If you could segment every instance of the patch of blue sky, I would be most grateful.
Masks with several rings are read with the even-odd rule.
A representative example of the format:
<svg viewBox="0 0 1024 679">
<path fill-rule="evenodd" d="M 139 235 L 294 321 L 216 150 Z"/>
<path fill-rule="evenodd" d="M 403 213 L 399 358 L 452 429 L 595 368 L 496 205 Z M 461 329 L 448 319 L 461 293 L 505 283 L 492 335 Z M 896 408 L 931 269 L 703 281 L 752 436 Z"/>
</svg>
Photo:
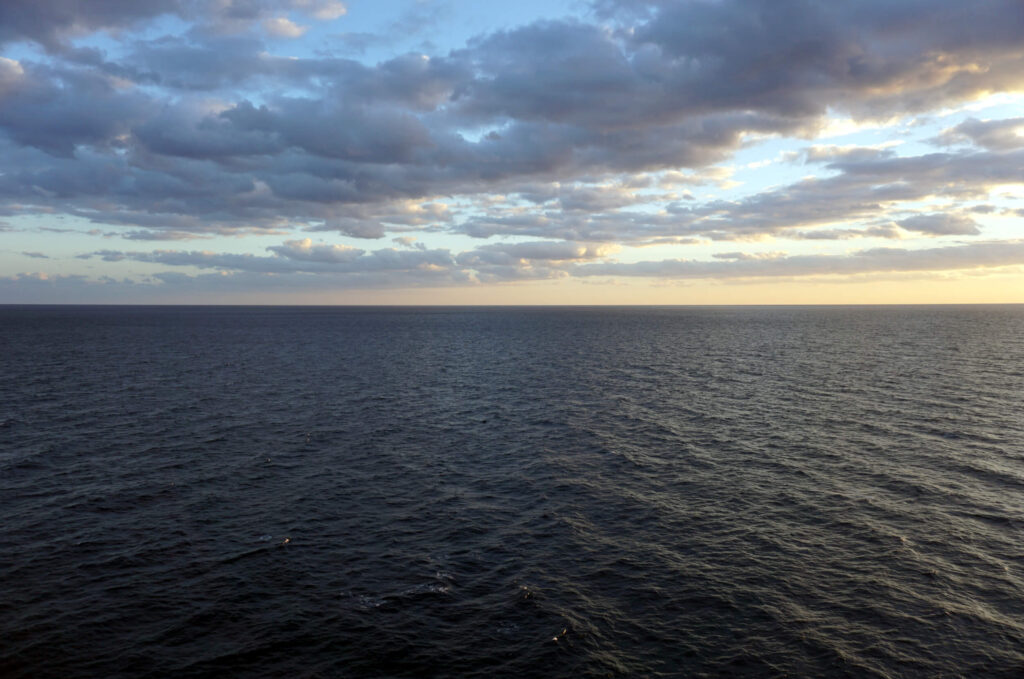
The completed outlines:
<svg viewBox="0 0 1024 679">
<path fill-rule="evenodd" d="M 1024 92 L 1000 92 L 986 95 L 958 106 L 934 113 L 936 118 L 945 118 L 956 116 L 990 118 L 994 119 L 1020 117 L 1024 114 Z"/>
<path fill-rule="evenodd" d="M 20 62 L 46 62 L 48 59 L 45 51 L 41 46 L 34 42 L 13 42 L 4 46 L 0 51 L 0 56 L 9 59 Z"/>
<path fill-rule="evenodd" d="M 44 270 L 57 270 L 62 274 L 78 274 L 89 275 L 92 268 L 84 261 L 76 257 L 81 254 L 110 247 L 109 241 L 86 232 L 96 229 L 96 225 L 75 217 L 59 215 L 24 215 L 6 219 L 7 224 L 11 227 L 11 231 L 0 231 L 0 272 Z M 46 259 L 28 255 L 41 250 Z M 45 241 L 45 249 L 39 246 Z"/>
<path fill-rule="evenodd" d="M 488 135 L 493 133 L 501 135 L 506 126 L 497 126 L 493 124 L 489 124 L 476 127 L 462 127 L 453 131 L 467 141 L 474 144 L 478 144 Z"/>
<path fill-rule="evenodd" d="M 541 239 L 533 237 L 510 236 L 498 238 L 483 239 L 456 232 L 432 233 L 414 232 L 399 234 L 391 234 L 387 237 L 373 242 L 372 246 L 368 245 L 371 241 L 362 240 L 362 247 L 368 249 L 375 249 L 385 247 L 403 247 L 393 242 L 392 237 L 411 237 L 416 238 L 417 242 L 430 249 L 447 249 L 453 253 L 457 253 L 471 250 L 491 242 L 527 242 Z"/>
<path fill-rule="evenodd" d="M 810 144 L 807 140 L 787 138 L 768 138 L 751 144 L 737 151 L 723 166 L 731 171 L 731 180 L 722 187 L 717 187 L 717 196 L 729 200 L 793 183 L 808 175 L 824 176 L 828 174 L 819 167 L 804 164 L 803 160 L 789 154 L 795 154 Z"/>
</svg>

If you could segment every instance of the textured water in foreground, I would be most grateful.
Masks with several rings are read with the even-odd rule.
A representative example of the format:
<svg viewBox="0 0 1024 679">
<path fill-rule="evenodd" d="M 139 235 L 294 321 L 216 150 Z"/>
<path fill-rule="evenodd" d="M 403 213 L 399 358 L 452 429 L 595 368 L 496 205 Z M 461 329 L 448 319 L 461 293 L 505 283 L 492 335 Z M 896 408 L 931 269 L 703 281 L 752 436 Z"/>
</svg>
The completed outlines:
<svg viewBox="0 0 1024 679">
<path fill-rule="evenodd" d="M 281 677 L 708 676 L 1015 677 L 1024 671 L 1024 309 L 1018 307 L 541 309 L 0 308 L 0 677 L 224 676 Z"/>
</svg>

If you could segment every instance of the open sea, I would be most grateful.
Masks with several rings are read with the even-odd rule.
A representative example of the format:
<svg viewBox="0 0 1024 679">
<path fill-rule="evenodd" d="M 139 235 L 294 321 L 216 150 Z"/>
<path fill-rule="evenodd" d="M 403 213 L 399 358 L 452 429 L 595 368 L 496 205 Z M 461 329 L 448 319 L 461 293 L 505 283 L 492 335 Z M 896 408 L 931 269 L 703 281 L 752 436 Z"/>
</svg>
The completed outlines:
<svg viewBox="0 0 1024 679">
<path fill-rule="evenodd" d="M 1024 677 L 1024 306 L 900 307 L 426 308 L 148 307 L 6 307 L 0 307 L 0 678 L 101 677 Z"/>
</svg>

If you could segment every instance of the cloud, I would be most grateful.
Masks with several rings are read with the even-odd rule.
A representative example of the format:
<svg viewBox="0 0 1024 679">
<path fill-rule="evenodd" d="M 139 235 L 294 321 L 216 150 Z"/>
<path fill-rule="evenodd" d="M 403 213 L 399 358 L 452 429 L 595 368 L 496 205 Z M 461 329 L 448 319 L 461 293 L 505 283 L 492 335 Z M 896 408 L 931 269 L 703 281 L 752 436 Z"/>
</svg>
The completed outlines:
<svg viewBox="0 0 1024 679">
<path fill-rule="evenodd" d="M 811 163 L 817 163 L 821 162 L 828 163 L 843 161 L 852 162 L 858 162 L 871 161 L 894 156 L 894 152 L 890 149 L 885 147 L 839 146 L 822 146 L 816 145 L 806 148 L 802 155 L 805 161 Z"/>
<path fill-rule="evenodd" d="M 240 32 L 265 19 L 273 19 L 274 13 L 284 9 L 297 12 L 319 21 L 332 21 L 346 14 L 347 6 L 337 0 L 186 0 L 91 0 L 85 6 L 78 0 L 5 0 L 0 5 L 0 43 L 15 41 L 34 41 L 55 52 L 67 50 L 67 39 L 101 30 L 114 31 L 137 28 L 159 17 L 169 15 L 194 22 L 198 26 L 216 31 Z"/>
<path fill-rule="evenodd" d="M 982 230 L 962 203 L 987 200 L 993 189 L 1020 183 L 1024 164 L 1023 118 L 964 121 L 934 140 L 941 152 L 900 156 L 894 146 L 809 145 L 796 157 L 826 175 L 739 195 L 729 170 L 718 165 L 759 140 L 779 136 L 814 138 L 838 116 L 863 125 L 961 105 L 987 93 L 1024 91 L 1024 6 L 1017 0 L 865 2 L 841 3 L 807 0 L 718 0 L 714 2 L 599 0 L 589 18 L 540 21 L 480 36 L 447 53 L 406 53 L 370 64 L 302 48 L 294 58 L 277 38 L 299 38 L 313 22 L 340 20 L 347 6 L 334 0 L 95 0 L 11 0 L 0 4 L 0 45 L 31 40 L 44 48 L 0 55 L 0 214 L 67 215 L 129 240 L 180 240 L 211 235 L 288 234 L 290 239 L 259 256 L 197 251 L 97 252 L 96 257 L 264 275 L 329 275 L 370 279 L 434 280 L 443 270 L 450 280 L 555 277 L 620 265 L 606 260 L 614 246 L 776 238 L 831 239 L 977 236 Z M 487 244 L 458 254 L 398 240 L 396 249 L 363 250 L 293 237 L 313 233 L 375 239 L 411 231 L 533 241 Z M 737 258 L 660 267 L 674 268 L 806 266 L 807 260 L 784 257 L 766 261 Z M 399 20 L 422 34 L 442 16 L 432 3 Z M 186 28 L 163 35 L 161 17 L 173 17 Z M 942 211 L 933 205 L 938 197 L 959 204 Z M 105 33 L 85 47 L 77 37 Z M 1010 217 L 1002 205 L 989 214 Z"/>
<path fill-rule="evenodd" d="M 748 261 L 771 260 L 783 258 L 786 256 L 784 252 L 771 252 L 749 253 L 738 251 L 718 253 L 711 255 L 716 259 L 739 261 Z"/>
<path fill-rule="evenodd" d="M 322 21 L 329 21 L 339 18 L 347 13 L 347 8 L 345 4 L 336 0 L 291 0 L 291 5 L 294 9 L 302 11 L 315 18 Z"/>
<path fill-rule="evenodd" d="M 341 245 L 315 244 L 309 239 L 285 241 L 281 246 L 269 246 L 270 256 L 224 253 L 208 251 L 156 250 L 151 252 L 104 250 L 84 254 L 79 257 L 86 259 L 97 257 L 107 261 L 131 261 L 165 265 L 271 274 L 312 273 L 340 275 L 347 274 L 394 273 L 450 270 L 453 260 L 448 250 L 412 250 L 382 249 L 370 252 Z"/>
<path fill-rule="evenodd" d="M 647 199 L 624 187 L 603 185 L 605 186 L 588 186 L 568 188 L 560 191 L 558 200 L 560 208 L 567 211 L 600 212 L 619 208 L 640 202 Z"/>
<path fill-rule="evenodd" d="M 16 60 L 0 57 L 0 97 L 3 97 L 20 85 L 25 74 L 21 63 Z"/>
<path fill-rule="evenodd" d="M 298 38 L 305 34 L 310 26 L 302 26 L 295 23 L 285 17 L 274 17 L 263 20 L 263 28 L 271 35 L 282 38 Z"/>
<path fill-rule="evenodd" d="M 119 138 L 154 111 L 148 98 L 131 90 L 119 89 L 114 81 L 104 74 L 46 66 L 23 62 L 13 66 L 6 60 L 0 66 L 0 129 L 16 144 L 38 148 L 52 155 L 71 157 L 78 146 L 85 145 L 107 153 L 116 152 Z"/>
<path fill-rule="evenodd" d="M 912 250 L 896 248 L 877 248 L 857 251 L 846 255 L 802 255 L 759 257 L 744 256 L 729 258 L 724 261 L 672 260 L 625 263 L 595 263 L 579 265 L 570 271 L 573 276 L 632 276 L 685 279 L 715 279 L 762 278 L 839 275 L 844 276 L 879 273 L 948 271 L 1024 265 L 1024 241 L 974 243 L 947 247 Z"/>
<path fill-rule="evenodd" d="M 293 260 L 313 262 L 346 263 L 353 261 L 363 255 L 365 251 L 355 248 L 342 245 L 314 244 L 310 238 L 299 240 L 286 241 L 282 246 L 272 246 L 267 249 L 280 256 Z"/>
<path fill-rule="evenodd" d="M 448 250 L 411 247 L 412 241 L 405 243 L 406 249 L 385 248 L 369 251 L 338 244 L 317 243 L 307 238 L 286 241 L 280 245 L 268 247 L 269 256 L 198 251 L 172 250 L 136 251 L 100 250 L 80 255 L 81 260 L 97 258 L 109 262 L 131 261 L 175 267 L 192 267 L 200 269 L 215 269 L 223 272 L 282 275 L 296 274 L 326 276 L 336 279 L 339 285 L 362 285 L 371 280 L 376 284 L 390 276 L 394 284 L 403 279 L 406 284 L 488 282 L 567 277 L 565 268 L 574 263 L 603 259 L 619 250 L 618 245 L 548 241 L 488 244 L 453 256 Z"/>
<path fill-rule="evenodd" d="M 909 220 L 906 228 L 931 235 L 977 233 L 977 225 L 963 217 L 916 219 L 917 203 L 939 195 L 963 201 L 985 199 L 994 189 L 1019 183 L 1024 156 L 1021 151 L 997 153 L 971 151 L 963 153 L 924 154 L 920 156 L 844 153 L 827 166 L 837 174 L 823 178 L 810 178 L 738 198 L 700 201 L 677 200 L 661 204 L 661 211 L 640 210 L 554 211 L 547 207 L 529 208 L 490 209 L 486 215 L 473 217 L 457 225 L 467 235 L 484 238 L 505 235 L 552 237 L 574 240 L 635 243 L 670 237 L 704 237 L 719 240 L 751 239 L 765 236 L 805 239 L 843 239 L 857 237 L 901 238 L 903 234 L 884 218 L 891 213 L 899 213 L 898 219 Z M 542 199 L 546 201 L 559 194 L 557 188 Z"/>
<path fill-rule="evenodd" d="M 1017 3 L 985 1 L 969 5 L 921 0 L 892 3 L 872 1 L 851 4 L 783 0 L 779 2 L 750 2 L 729 0 L 713 3 L 665 3 L 654 17 L 631 32 L 631 43 L 648 46 L 686 66 L 684 92 L 696 91 L 696 85 L 707 86 L 699 104 L 743 104 L 761 110 L 796 116 L 816 112 L 824 103 L 860 115 L 890 115 L 903 111 L 918 111 L 992 91 L 1002 91 L 1020 86 L 1020 37 L 1024 22 L 1024 9 Z"/>
<path fill-rule="evenodd" d="M 903 235 L 896 225 L 891 224 L 878 224 L 861 228 L 813 229 L 791 233 L 786 233 L 787 237 L 799 240 L 845 240 L 859 238 L 873 238 L 900 239 Z"/>
<path fill-rule="evenodd" d="M 565 241 L 536 241 L 516 243 L 497 243 L 485 245 L 463 253 L 456 258 L 460 264 L 472 267 L 483 265 L 509 265 L 526 262 L 547 261 L 561 262 L 584 261 L 603 258 L 619 251 L 619 246 L 612 244 L 588 244 Z"/>
<path fill-rule="evenodd" d="M 831 163 L 829 167 L 840 172 L 836 176 L 820 179 L 814 178 L 733 201 L 715 201 L 695 206 L 683 205 L 669 206 L 678 229 L 709 235 L 732 235 L 784 234 L 787 230 L 874 219 L 897 206 L 937 195 L 943 195 L 964 199 L 984 198 L 993 187 L 1018 182 L 1020 169 L 1024 164 L 1024 153 L 999 154 L 998 153 L 926 154 L 921 156 L 899 157 L 878 156 L 866 159 L 842 160 Z M 909 228 L 928 233 L 976 233 L 974 225 L 961 219 L 929 217 L 925 219 L 908 219 Z"/>
<path fill-rule="evenodd" d="M 149 277 L 176 290 L 209 291 L 229 287 L 233 289 L 271 289 L 276 285 L 306 289 L 460 285 L 560 278 L 629 277 L 680 279 L 749 280 L 829 276 L 844 278 L 884 274 L 925 276 L 937 273 L 1024 266 L 1024 241 L 982 242 L 923 249 L 877 248 L 859 250 L 843 255 L 788 255 L 782 252 L 748 253 L 739 251 L 719 253 L 710 260 L 669 259 L 634 262 L 617 262 L 604 259 L 614 251 L 603 246 L 551 242 L 492 244 L 454 255 L 445 250 L 408 250 L 384 249 L 368 252 L 302 241 L 271 247 L 272 256 L 160 250 L 151 252 L 96 251 L 83 257 L 100 257 L 107 261 L 135 261 L 168 266 L 218 270 L 217 275 L 162 271 Z M 6 280 L 9 287 L 22 278 L 34 284 L 63 277 L 40 273 L 22 274 Z"/>
<path fill-rule="evenodd" d="M 24 114 L 0 120 L 13 140 L 67 155 L 76 145 L 103 145 L 130 129 L 126 144 L 140 143 L 148 153 L 276 165 L 329 158 L 335 178 L 361 185 L 359 192 L 321 191 L 322 200 L 348 201 L 480 190 L 506 178 L 702 167 L 722 159 L 740 145 L 745 133 L 792 134 L 820 126 L 830 106 L 861 113 L 894 115 L 969 97 L 978 92 L 1022 86 L 1019 4 L 989 0 L 969 9 L 951 3 L 912 3 L 915 12 L 872 5 L 736 2 L 671 4 L 638 19 L 627 34 L 576 21 L 542 22 L 488 36 L 446 56 L 407 55 L 372 66 L 331 58 L 289 59 L 271 56 L 261 42 L 250 35 L 195 32 L 187 36 L 137 41 L 118 77 L 164 88 L 216 89 L 253 83 L 268 93 L 259 104 L 240 99 L 218 113 L 198 118 L 179 108 L 190 104 L 139 92 L 110 92 L 93 73 L 92 90 L 79 85 L 62 98 L 55 80 L 73 78 L 69 72 L 46 73 L 38 65 L 32 80 L 43 93 L 23 105 L 21 110 L 67 120 L 72 100 L 92 123 L 75 136 Z M 131 3 L 106 3 L 90 15 L 83 29 L 125 25 L 168 12 L 206 21 L 266 21 L 288 33 L 294 25 L 268 2 L 200 3 L 186 7 L 169 2 L 158 11 L 136 11 Z M 288 7 L 317 17 L 337 16 L 342 4 L 293 1 Z M 459 134 L 467 126 L 492 127 L 495 134 L 470 143 Z M 39 5 L 62 17 L 57 0 L 40 0 Z M 944 27 L 952 15 L 964 30 L 953 34 Z M 980 44 L 969 36 L 984 33 L 991 38 Z"/>
<path fill-rule="evenodd" d="M 972 219 L 963 215 L 947 214 L 921 214 L 898 221 L 898 225 L 907 230 L 933 235 L 975 235 L 980 233 L 978 226 Z"/>
<path fill-rule="evenodd" d="M 966 142 L 995 152 L 1018 149 L 1024 147 L 1024 117 L 999 120 L 979 120 L 975 118 L 971 118 L 954 127 L 947 130 L 934 141 L 938 144 L 946 146 Z"/>
<path fill-rule="evenodd" d="M 49 47 L 56 47 L 65 36 L 80 34 L 95 30 L 129 27 L 167 13 L 182 13 L 182 3 L 175 0 L 156 0 L 141 2 L 134 0 L 99 0 L 90 3 L 86 12 L 78 0 L 4 0 L 0 5 L 0 43 L 19 40 L 33 40 Z"/>
</svg>

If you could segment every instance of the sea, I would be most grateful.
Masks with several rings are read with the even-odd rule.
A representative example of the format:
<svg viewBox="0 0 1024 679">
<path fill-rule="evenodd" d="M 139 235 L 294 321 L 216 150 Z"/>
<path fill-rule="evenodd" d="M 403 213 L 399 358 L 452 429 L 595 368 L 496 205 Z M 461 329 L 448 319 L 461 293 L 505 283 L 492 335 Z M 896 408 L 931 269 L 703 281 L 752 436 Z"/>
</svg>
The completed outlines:
<svg viewBox="0 0 1024 679">
<path fill-rule="evenodd" d="M 9 678 L 146 677 L 1024 677 L 1024 306 L 743 307 L 162 307 L 0 306 L 0 677 Z"/>
</svg>

